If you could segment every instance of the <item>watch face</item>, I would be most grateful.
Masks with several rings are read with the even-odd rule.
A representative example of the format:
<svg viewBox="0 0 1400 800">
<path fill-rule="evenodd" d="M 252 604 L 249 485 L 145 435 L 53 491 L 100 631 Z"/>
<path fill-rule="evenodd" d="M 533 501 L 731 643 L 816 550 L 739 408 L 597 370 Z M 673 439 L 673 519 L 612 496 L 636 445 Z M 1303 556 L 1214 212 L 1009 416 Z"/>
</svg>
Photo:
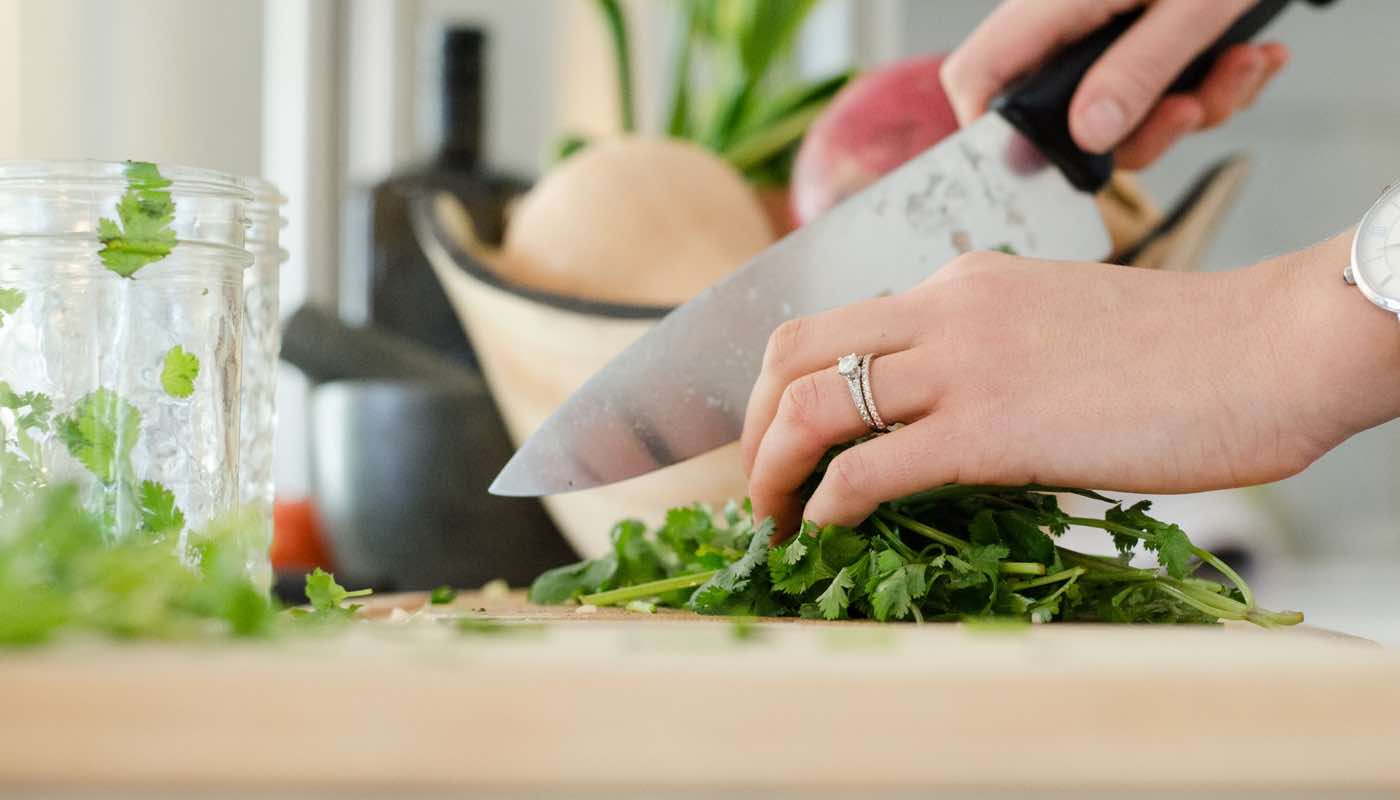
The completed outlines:
<svg viewBox="0 0 1400 800">
<path fill-rule="evenodd" d="M 1389 188 L 1365 216 L 1358 228 L 1353 249 L 1353 275 L 1357 283 L 1372 300 L 1393 310 L 1400 310 L 1400 184 Z"/>
</svg>

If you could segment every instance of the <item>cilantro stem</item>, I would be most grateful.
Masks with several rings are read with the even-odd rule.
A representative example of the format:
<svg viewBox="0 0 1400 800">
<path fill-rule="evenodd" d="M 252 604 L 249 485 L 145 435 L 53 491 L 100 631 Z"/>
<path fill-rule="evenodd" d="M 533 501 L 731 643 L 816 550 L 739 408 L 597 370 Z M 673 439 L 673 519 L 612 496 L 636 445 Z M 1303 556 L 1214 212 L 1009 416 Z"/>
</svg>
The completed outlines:
<svg viewBox="0 0 1400 800">
<path fill-rule="evenodd" d="M 1052 584 L 1064 581 L 1072 581 L 1076 579 L 1087 571 L 1084 567 L 1079 566 L 1044 576 L 1010 583 L 1006 584 L 1005 588 L 1013 592 Z"/>
<path fill-rule="evenodd" d="M 899 513 L 881 508 L 877 513 L 876 524 L 884 531 L 881 521 L 878 517 L 883 517 L 896 523 L 902 527 L 924 536 L 961 553 L 970 547 L 970 543 Z M 1024 575 L 1045 575 L 1045 566 L 1036 562 L 1002 562 L 999 566 L 1001 574 Z"/>
<path fill-rule="evenodd" d="M 999 563 L 999 570 L 1001 574 L 1008 575 L 1021 575 L 1042 576 L 1046 574 L 1046 570 L 1045 565 L 1037 562 L 1015 562 L 1007 561 Z"/>
<path fill-rule="evenodd" d="M 1099 519 L 1080 517 L 1070 517 L 1065 520 L 1069 525 L 1074 525 L 1098 528 L 1142 540 L 1146 540 L 1150 537 L 1141 530 Z"/>
<path fill-rule="evenodd" d="M 1168 586 L 1194 598 L 1200 602 L 1236 616 L 1242 617 L 1249 607 L 1227 596 L 1201 590 L 1200 588 L 1183 584 L 1171 578 L 1159 578 L 1159 585 Z"/>
<path fill-rule="evenodd" d="M 1116 579 L 1131 580 L 1152 580 L 1156 578 L 1156 573 L 1150 570 L 1139 569 L 1119 562 L 1111 558 L 1087 554 L 1057 546 L 1056 550 L 1063 561 L 1085 567 L 1091 571 L 1104 573 L 1113 575 Z"/>
<path fill-rule="evenodd" d="M 1050 594 L 1036 602 L 1037 607 L 1045 607 L 1052 602 L 1065 593 L 1069 588 L 1075 584 L 1080 575 L 1075 575 L 1064 582 L 1054 591 Z"/>
<path fill-rule="evenodd" d="M 677 590 L 698 587 L 720 572 L 720 570 L 710 570 L 705 572 L 691 573 L 582 596 L 579 599 L 581 603 L 598 606 L 616 605 Z"/>
<path fill-rule="evenodd" d="M 1267 627 L 1289 626 L 1299 624 L 1304 620 L 1303 613 L 1294 611 L 1275 612 L 1253 606 L 1245 612 L 1245 619 L 1256 624 Z"/>
<path fill-rule="evenodd" d="M 1246 606 L 1253 607 L 1255 603 L 1252 591 L 1245 581 L 1230 567 L 1224 562 L 1213 554 L 1203 549 L 1192 545 L 1192 552 L 1204 562 L 1213 567 L 1234 584 L 1240 591 Z"/>
<path fill-rule="evenodd" d="M 879 509 L 876 514 L 918 534 L 951 548 L 960 554 L 970 547 L 970 543 L 932 527 L 900 513 L 885 509 Z"/>
<path fill-rule="evenodd" d="M 1244 614 L 1234 611 L 1207 604 L 1179 589 L 1164 582 L 1156 582 L 1155 588 L 1196 609 L 1202 613 L 1218 619 L 1226 619 L 1239 620 L 1245 618 Z"/>
<path fill-rule="evenodd" d="M 1249 586 L 1234 570 L 1213 554 L 1192 544 L 1193 554 L 1222 573 L 1240 591 L 1247 607 L 1254 607 L 1254 596 Z M 1146 541 L 1148 536 L 1142 532 L 1133 528 L 1102 520 L 1078 517 L 1071 517 L 1067 520 L 1070 524 L 1097 528 Z"/>
</svg>

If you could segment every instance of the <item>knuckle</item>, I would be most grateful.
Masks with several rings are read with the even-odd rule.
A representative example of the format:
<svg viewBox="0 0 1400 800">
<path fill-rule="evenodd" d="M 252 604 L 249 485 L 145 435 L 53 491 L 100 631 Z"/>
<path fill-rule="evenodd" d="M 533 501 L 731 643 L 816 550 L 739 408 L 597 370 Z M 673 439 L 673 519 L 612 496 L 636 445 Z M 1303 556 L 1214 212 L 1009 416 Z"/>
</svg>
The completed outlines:
<svg viewBox="0 0 1400 800">
<path fill-rule="evenodd" d="M 973 251 L 960 254 L 946 264 L 940 272 L 941 276 L 946 279 L 957 280 L 967 279 L 986 269 L 988 257 L 996 255 L 980 251 Z"/>
<path fill-rule="evenodd" d="M 800 349 L 805 338 L 806 321 L 802 318 L 796 318 L 783 323 L 773 332 L 768 341 L 764 357 L 765 369 L 781 371 L 782 367 L 793 360 Z"/>
<path fill-rule="evenodd" d="M 961 91 L 965 74 L 963 50 L 959 49 L 948 55 L 939 66 L 939 79 L 946 93 L 951 96 L 957 94 Z"/>
<path fill-rule="evenodd" d="M 850 449 L 837 456 L 828 466 L 827 475 L 832 490 L 840 497 L 847 500 L 861 500 L 869 494 L 873 475 L 869 460 L 857 449 Z"/>
<path fill-rule="evenodd" d="M 780 401 L 780 413 L 785 423 L 799 431 L 808 432 L 816 430 L 822 398 L 820 387 L 815 375 L 805 375 L 792 382 L 785 390 Z"/>
<path fill-rule="evenodd" d="M 1165 84 L 1162 78 L 1170 69 L 1158 59 L 1145 57 L 1121 60 L 1111 72 L 1105 72 L 1106 92 L 1119 99 L 1130 118 L 1144 113 L 1157 98 Z"/>
</svg>

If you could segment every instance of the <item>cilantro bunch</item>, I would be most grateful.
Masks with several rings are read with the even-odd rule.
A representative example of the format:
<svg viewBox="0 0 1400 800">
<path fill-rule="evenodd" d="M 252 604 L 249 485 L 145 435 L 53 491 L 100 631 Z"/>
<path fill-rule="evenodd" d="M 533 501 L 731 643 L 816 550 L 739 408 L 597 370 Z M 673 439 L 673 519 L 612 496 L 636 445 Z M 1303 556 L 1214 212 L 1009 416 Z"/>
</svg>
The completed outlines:
<svg viewBox="0 0 1400 800">
<path fill-rule="evenodd" d="M 1297 624 L 1303 616 L 1296 612 L 1274 612 L 1258 607 L 1247 584 L 1225 563 L 1192 543 L 1181 527 L 1152 518 L 1146 501 L 1127 508 L 1095 492 L 1074 489 L 948 485 L 885 504 L 857 527 L 806 525 L 800 533 L 775 547 L 771 520 L 754 521 L 748 508 L 731 504 L 717 520 L 703 505 L 672 509 L 661 527 L 649 534 L 636 520 L 623 521 L 612 530 L 612 549 L 605 557 L 548 571 L 537 578 L 530 590 L 531 601 L 546 604 L 575 600 L 596 605 L 617 605 L 642 600 L 705 614 L 920 621 L 1005 617 L 1033 622 L 1068 621 L 1188 623 L 1247 620 L 1266 627 Z M 1060 546 L 1055 539 L 1073 526 L 1097 527 L 1113 537 L 1119 557 L 1094 556 Z M 1055 493 L 1071 493 L 1109 504 L 1102 517 L 1075 517 L 1061 509 Z M 1135 567 L 1128 560 L 1139 548 L 1156 556 L 1156 568 Z M 1231 585 L 1195 576 L 1203 563 L 1224 575 Z"/>
<path fill-rule="evenodd" d="M 249 543 L 262 537 L 262 523 L 253 513 L 236 513 L 222 518 L 202 530 L 190 532 L 182 544 L 146 528 L 115 539 L 101 517 L 85 508 L 74 484 L 38 489 L 30 500 L 0 517 L 0 646 L 36 644 L 63 633 L 94 634 L 123 638 L 170 639 L 261 637 L 324 628 L 353 618 L 359 606 L 343 605 L 346 599 L 369 594 L 368 590 L 347 591 L 328 573 L 318 569 L 306 578 L 309 609 L 284 610 L 247 576 L 243 562 Z"/>
</svg>

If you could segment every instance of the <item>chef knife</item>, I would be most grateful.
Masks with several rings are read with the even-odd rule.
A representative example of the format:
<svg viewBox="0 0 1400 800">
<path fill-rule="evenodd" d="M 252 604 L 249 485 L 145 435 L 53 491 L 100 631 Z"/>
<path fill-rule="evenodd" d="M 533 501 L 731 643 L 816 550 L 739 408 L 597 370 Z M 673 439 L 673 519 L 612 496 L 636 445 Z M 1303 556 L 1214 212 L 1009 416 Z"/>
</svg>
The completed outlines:
<svg viewBox="0 0 1400 800">
<path fill-rule="evenodd" d="M 914 286 L 961 252 L 999 248 L 1042 259 L 1097 260 L 1108 256 L 1109 241 L 1092 196 L 1112 175 L 1112 156 L 1087 154 L 1073 143 L 1068 126 L 1068 106 L 1076 88 L 1091 66 L 1141 15 L 1136 11 L 1119 15 L 1008 89 L 984 116 L 756 256 L 747 265 L 671 313 L 584 384 L 521 447 L 490 487 L 494 494 L 532 496 L 570 492 L 624 480 L 694 457 L 736 440 L 769 335 L 784 321 Z M 1287 5 L 1288 0 L 1261 0 L 1183 71 L 1168 91 L 1186 91 L 1200 84 L 1216 58 L 1228 47 L 1248 40 Z"/>
</svg>

